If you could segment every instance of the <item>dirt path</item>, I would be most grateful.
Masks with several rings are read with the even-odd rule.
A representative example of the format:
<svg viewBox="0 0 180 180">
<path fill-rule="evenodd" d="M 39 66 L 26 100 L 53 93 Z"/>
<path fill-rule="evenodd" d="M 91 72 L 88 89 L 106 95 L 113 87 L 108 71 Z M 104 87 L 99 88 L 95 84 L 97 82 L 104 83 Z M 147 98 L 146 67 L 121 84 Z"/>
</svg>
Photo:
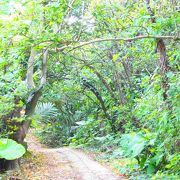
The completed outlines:
<svg viewBox="0 0 180 180">
<path fill-rule="evenodd" d="M 33 177 L 32 173 L 30 179 L 37 180 L 91 180 L 124 180 L 124 178 L 115 175 L 108 169 L 97 162 L 93 160 L 87 155 L 81 151 L 70 148 L 65 147 L 63 148 L 51 149 L 44 147 L 39 143 L 35 137 L 31 136 L 27 138 L 28 146 L 29 144 L 29 149 L 33 152 L 42 154 L 44 158 L 42 163 L 43 169 L 39 169 L 38 172 L 43 170 L 43 173 L 42 171 L 38 177 L 36 172 Z"/>
</svg>

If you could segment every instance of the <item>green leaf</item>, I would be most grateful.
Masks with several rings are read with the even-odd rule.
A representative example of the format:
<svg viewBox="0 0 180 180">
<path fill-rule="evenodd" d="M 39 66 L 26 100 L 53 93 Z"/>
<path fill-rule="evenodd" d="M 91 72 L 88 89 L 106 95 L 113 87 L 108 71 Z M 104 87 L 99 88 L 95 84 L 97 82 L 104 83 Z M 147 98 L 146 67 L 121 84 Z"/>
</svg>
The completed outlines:
<svg viewBox="0 0 180 180">
<path fill-rule="evenodd" d="M 22 145 L 17 143 L 16 141 L 9 139 L 1 138 L 0 141 L 0 158 L 3 158 L 7 160 L 12 160 L 20 158 L 25 153 L 25 149 Z"/>
<path fill-rule="evenodd" d="M 132 157 L 136 157 L 137 156 L 144 150 L 145 146 L 145 142 L 138 141 L 136 145 L 135 143 L 132 147 L 133 153 L 132 152 Z"/>
<path fill-rule="evenodd" d="M 121 53 L 116 53 L 118 54 L 114 54 L 112 58 L 113 62 L 114 62 L 120 57 Z"/>
<path fill-rule="evenodd" d="M 144 149 L 147 144 L 147 142 L 142 135 L 138 134 L 130 133 L 132 134 L 128 134 L 122 135 L 121 142 L 121 146 L 123 147 L 124 151 L 127 156 L 135 157 L 139 155 Z"/>
<path fill-rule="evenodd" d="M 148 168 L 147 169 L 147 174 L 150 175 L 154 173 L 155 171 L 155 166 L 153 164 L 149 164 Z"/>
</svg>

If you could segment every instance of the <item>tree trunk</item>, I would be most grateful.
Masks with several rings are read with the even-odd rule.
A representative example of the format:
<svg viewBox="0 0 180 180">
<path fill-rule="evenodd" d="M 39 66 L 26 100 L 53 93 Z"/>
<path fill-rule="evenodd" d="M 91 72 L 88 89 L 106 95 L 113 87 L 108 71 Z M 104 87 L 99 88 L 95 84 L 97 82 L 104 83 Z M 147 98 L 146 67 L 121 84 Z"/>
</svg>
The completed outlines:
<svg viewBox="0 0 180 180">
<path fill-rule="evenodd" d="M 117 99 L 114 94 L 113 91 L 107 82 L 99 72 L 91 65 L 86 65 L 92 70 L 94 70 L 92 71 L 96 74 L 100 81 L 101 81 L 108 91 L 113 99 L 116 101 Z"/>
<path fill-rule="evenodd" d="M 114 77 L 116 90 L 118 91 L 119 97 L 118 95 L 119 99 L 119 103 L 123 105 L 127 102 L 126 96 L 124 92 L 123 93 L 123 88 L 121 84 L 121 78 L 119 73 L 118 72 L 116 64 L 113 62 L 114 70 Z"/>
<path fill-rule="evenodd" d="M 167 92 L 169 88 L 168 83 L 168 79 L 166 75 L 166 72 L 167 74 L 169 68 L 169 64 L 167 60 L 166 54 L 166 50 L 164 41 L 161 39 L 159 39 L 157 43 L 157 48 L 160 54 L 159 65 L 161 73 L 162 80 L 162 84 L 161 85 L 164 91 L 163 96 L 165 101 L 167 98 Z"/>
<path fill-rule="evenodd" d="M 30 125 L 32 120 L 31 117 L 34 112 L 35 109 L 38 101 L 42 93 L 42 87 L 41 87 L 36 91 L 34 92 L 29 95 L 28 101 L 26 105 L 25 114 L 27 116 L 26 120 L 22 122 L 22 123 L 18 125 L 18 129 L 11 137 L 12 139 L 21 144 L 25 145 L 24 142 L 24 140 L 28 131 Z"/>
<path fill-rule="evenodd" d="M 111 120 L 111 117 L 110 116 L 107 112 L 107 110 L 104 102 L 101 96 L 95 87 L 93 86 L 88 82 L 87 81 L 84 77 L 83 79 L 83 85 L 92 91 L 93 93 L 99 101 L 101 105 L 103 111 L 107 119 Z"/>
<path fill-rule="evenodd" d="M 160 73 L 162 78 L 162 82 L 161 85 L 164 91 L 163 96 L 165 101 L 167 98 L 167 92 L 169 88 L 168 83 L 168 79 L 166 75 L 167 71 L 168 73 L 169 67 L 169 63 L 166 56 L 166 49 L 165 44 L 163 40 L 164 39 L 157 39 L 157 50 L 158 50 L 160 55 L 159 62 Z M 150 0 L 146 0 L 147 7 L 147 11 L 148 11 L 151 17 L 151 21 L 152 23 L 156 23 L 156 21 L 154 13 L 151 8 L 150 5 Z"/>
</svg>

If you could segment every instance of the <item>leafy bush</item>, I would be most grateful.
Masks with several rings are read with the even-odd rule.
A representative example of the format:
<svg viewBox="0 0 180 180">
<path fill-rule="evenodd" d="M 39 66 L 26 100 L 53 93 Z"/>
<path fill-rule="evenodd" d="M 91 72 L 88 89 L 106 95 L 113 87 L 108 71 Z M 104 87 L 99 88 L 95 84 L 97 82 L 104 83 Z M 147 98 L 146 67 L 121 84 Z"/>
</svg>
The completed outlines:
<svg viewBox="0 0 180 180">
<path fill-rule="evenodd" d="M 94 121 L 94 119 L 93 118 L 89 118 L 85 121 L 83 121 L 77 122 L 78 126 L 76 132 L 73 137 L 72 136 L 69 140 L 72 144 L 77 145 L 84 145 L 89 146 L 87 145 L 92 145 L 92 146 L 96 144 L 97 142 L 95 138 L 96 137 L 99 135 L 102 130 L 101 128 L 100 130 L 100 127 L 101 121 Z"/>
<path fill-rule="evenodd" d="M 69 136 L 68 128 L 64 127 L 59 121 L 55 121 L 57 122 L 49 123 L 42 125 L 41 126 L 36 134 L 40 138 L 41 142 L 51 147 L 59 147 L 64 145 L 65 144 L 66 144 L 67 139 Z"/>
<path fill-rule="evenodd" d="M 42 143 L 46 144 L 52 147 L 64 146 L 63 145 L 69 136 L 69 128 L 65 126 L 64 127 L 64 122 L 62 117 L 58 110 L 53 103 L 47 102 L 49 103 L 39 103 L 36 108 L 35 113 L 35 118 L 37 121 L 39 125 L 36 126 L 39 128 L 39 129 L 37 133 L 36 133 L 39 137 Z"/>
<path fill-rule="evenodd" d="M 156 172 L 161 169 L 167 170 L 169 168 L 167 167 L 172 168 L 173 165 L 178 166 L 177 160 L 178 162 L 180 159 L 178 156 L 174 156 L 170 158 L 172 159 L 170 160 L 163 143 L 159 140 L 157 134 L 148 133 L 144 133 L 138 132 L 140 133 L 134 133 L 126 134 L 122 135 L 121 142 L 121 146 L 124 151 L 125 156 L 137 159 L 139 166 L 142 170 L 146 170 L 147 174 L 152 174 Z M 177 168 L 176 171 L 177 173 Z"/>
</svg>

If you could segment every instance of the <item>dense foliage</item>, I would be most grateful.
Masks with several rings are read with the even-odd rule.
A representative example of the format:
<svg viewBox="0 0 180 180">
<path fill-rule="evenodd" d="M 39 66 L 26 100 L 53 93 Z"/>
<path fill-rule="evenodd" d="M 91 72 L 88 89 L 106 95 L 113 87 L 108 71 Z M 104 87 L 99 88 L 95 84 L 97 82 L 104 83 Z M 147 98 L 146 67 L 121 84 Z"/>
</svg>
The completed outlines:
<svg viewBox="0 0 180 180">
<path fill-rule="evenodd" d="M 38 129 L 37 133 L 42 141 L 51 146 L 71 145 L 98 149 L 105 152 L 114 158 L 133 160 L 123 173 L 139 178 L 160 177 L 178 179 L 180 154 L 179 156 L 180 144 L 179 130 L 180 126 L 180 83 L 179 64 L 180 60 L 179 41 L 179 29 L 180 17 L 178 9 L 178 1 L 156 0 L 149 1 L 133 0 L 111 0 L 107 1 L 85 0 L 66 1 L 62 0 L 53 1 L 43 0 L 27 0 L 19 1 L 7 0 L 0 3 L 1 12 L 0 17 L 1 43 L 0 70 L 0 118 L 0 137 L 9 137 L 21 143 L 16 137 L 18 131 L 24 123 L 31 119 L 32 125 Z M 34 98 L 34 94 L 41 92 L 38 103 L 32 103 L 35 108 L 35 112 L 28 113 L 29 102 Z"/>
</svg>

